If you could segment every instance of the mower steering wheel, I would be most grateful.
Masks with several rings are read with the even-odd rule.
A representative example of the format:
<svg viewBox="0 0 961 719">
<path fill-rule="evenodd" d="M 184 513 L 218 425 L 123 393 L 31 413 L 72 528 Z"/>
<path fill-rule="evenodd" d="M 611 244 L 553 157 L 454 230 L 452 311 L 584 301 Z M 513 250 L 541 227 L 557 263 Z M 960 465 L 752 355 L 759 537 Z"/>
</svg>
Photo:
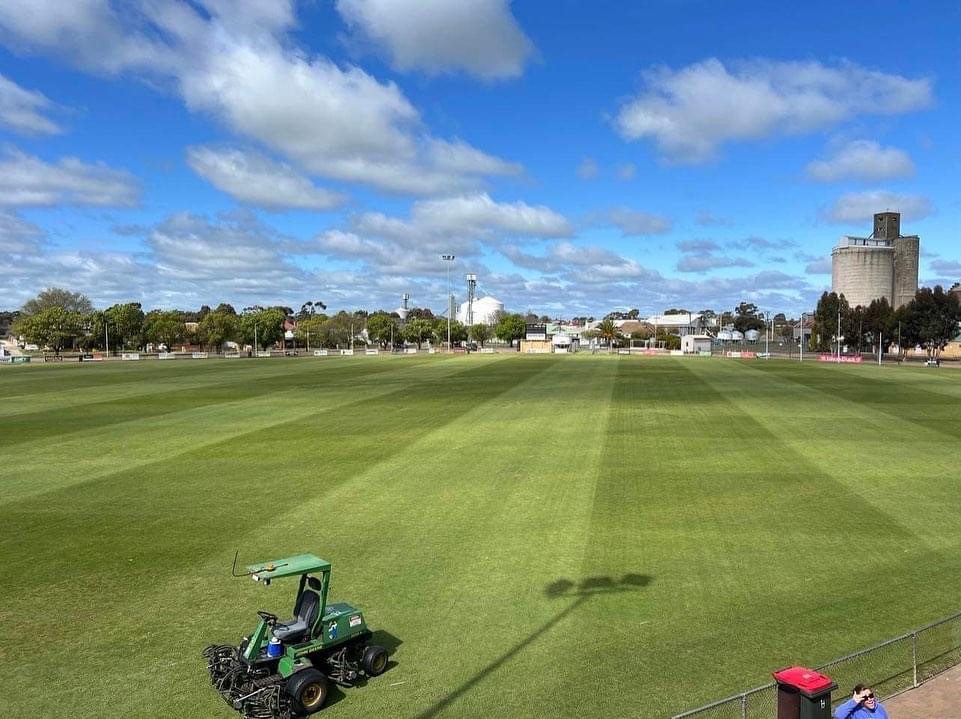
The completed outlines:
<svg viewBox="0 0 961 719">
<path fill-rule="evenodd" d="M 262 610 L 258 610 L 257 615 L 262 619 L 269 625 L 275 625 L 278 621 L 278 617 L 271 613 Z"/>
</svg>

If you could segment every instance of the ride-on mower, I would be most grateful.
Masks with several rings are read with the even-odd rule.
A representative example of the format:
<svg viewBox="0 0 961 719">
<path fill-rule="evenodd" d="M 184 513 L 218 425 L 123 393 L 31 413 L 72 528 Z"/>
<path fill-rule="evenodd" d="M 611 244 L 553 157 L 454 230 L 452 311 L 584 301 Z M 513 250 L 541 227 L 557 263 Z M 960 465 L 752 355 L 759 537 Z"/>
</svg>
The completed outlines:
<svg viewBox="0 0 961 719">
<path fill-rule="evenodd" d="M 247 567 L 247 573 L 236 574 L 236 555 L 232 572 L 233 576 L 251 576 L 258 584 L 269 585 L 273 579 L 299 576 L 299 584 L 292 618 L 284 621 L 266 611 L 257 611 L 260 620 L 252 634 L 242 640 L 239 646 L 211 645 L 204 650 L 211 682 L 227 703 L 248 719 L 284 719 L 316 713 L 324 706 L 331 683 L 350 687 L 363 677 L 374 677 L 384 672 L 388 662 L 387 650 L 370 642 L 372 636 L 360 610 L 347 603 L 326 604 L 332 564 L 311 554 L 303 554 Z"/>
</svg>

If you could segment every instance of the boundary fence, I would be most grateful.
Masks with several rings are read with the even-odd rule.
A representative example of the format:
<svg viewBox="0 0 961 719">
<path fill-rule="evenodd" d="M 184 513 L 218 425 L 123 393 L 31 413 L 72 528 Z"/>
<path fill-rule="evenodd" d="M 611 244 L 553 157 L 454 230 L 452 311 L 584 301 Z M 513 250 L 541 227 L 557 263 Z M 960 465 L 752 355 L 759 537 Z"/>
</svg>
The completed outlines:
<svg viewBox="0 0 961 719">
<path fill-rule="evenodd" d="M 881 698 L 888 698 L 919 686 L 926 681 L 961 662 L 961 611 L 950 616 L 904 634 L 821 665 L 814 668 L 831 677 L 840 686 L 833 704 L 839 704 L 848 698 L 850 689 L 858 682 L 865 682 L 871 685 Z M 776 714 L 776 684 L 772 683 L 675 715 L 671 719 L 771 719 Z"/>
</svg>

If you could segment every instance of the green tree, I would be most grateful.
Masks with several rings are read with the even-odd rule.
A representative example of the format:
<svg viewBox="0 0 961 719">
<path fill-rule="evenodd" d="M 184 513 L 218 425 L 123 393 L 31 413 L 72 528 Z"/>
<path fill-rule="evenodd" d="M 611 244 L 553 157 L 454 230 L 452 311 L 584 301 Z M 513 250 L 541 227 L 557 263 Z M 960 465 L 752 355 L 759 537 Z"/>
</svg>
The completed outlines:
<svg viewBox="0 0 961 719">
<path fill-rule="evenodd" d="M 51 287 L 40 292 L 37 297 L 27 301 L 21 310 L 23 314 L 35 314 L 45 309 L 56 307 L 72 312 L 82 314 L 88 314 L 93 311 L 93 305 L 84 294 L 71 292 L 65 289 L 55 287 Z"/>
<path fill-rule="evenodd" d="M 84 330 L 84 316 L 78 312 L 68 310 L 58 306 L 52 306 L 40 310 L 32 314 L 19 317 L 14 324 L 14 332 L 18 335 L 22 335 L 28 342 L 37 344 L 42 347 L 50 347 L 58 357 L 62 350 L 73 342 Z"/>
<path fill-rule="evenodd" d="M 434 323 L 427 319 L 419 318 L 412 319 L 408 319 L 402 330 L 403 339 L 407 342 L 415 344 L 419 349 L 424 341 L 427 341 L 434 333 Z M 444 321 L 445 332 L 444 336 L 446 340 L 446 321 Z"/>
<path fill-rule="evenodd" d="M 526 333 L 526 323 L 524 317 L 518 314 L 510 314 L 501 318 L 495 326 L 494 331 L 495 336 L 502 341 L 512 344 L 516 340 L 524 338 Z"/>
<path fill-rule="evenodd" d="M 759 315 L 757 306 L 753 303 L 741 302 L 735 309 L 735 314 L 733 322 L 735 329 L 741 332 L 745 332 L 749 330 L 761 330 L 764 326 L 764 322 Z"/>
<path fill-rule="evenodd" d="M 845 337 L 852 337 L 856 333 L 851 333 L 851 309 L 843 294 L 824 292 L 818 302 L 815 312 L 812 327 L 812 344 L 817 351 L 825 352 L 830 351 L 836 346 L 838 331 L 838 315 L 840 311 L 841 323 L 841 335 Z"/>
<path fill-rule="evenodd" d="M 238 340 L 240 336 L 238 316 L 225 311 L 211 311 L 200 320 L 197 330 L 197 337 L 201 345 L 219 352 L 225 342 Z"/>
<path fill-rule="evenodd" d="M 312 317 L 317 313 L 321 312 L 327 308 L 326 304 L 319 300 L 315 301 L 311 300 L 304 303 L 295 317 L 299 321 L 308 317 Z"/>
<path fill-rule="evenodd" d="M 961 320 L 961 306 L 956 296 L 946 292 L 938 285 L 933 288 L 922 288 L 917 291 L 914 299 L 899 311 L 902 338 L 905 343 L 920 345 L 927 350 L 930 356 L 937 358 L 944 347 L 958 332 L 958 325 Z"/>
<path fill-rule="evenodd" d="M 143 342 L 142 330 L 145 316 L 139 303 L 126 303 L 112 306 L 105 311 L 111 342 L 116 346 L 127 348 L 138 348 L 142 346 Z"/>
<path fill-rule="evenodd" d="M 145 316 L 143 326 L 143 333 L 146 340 L 157 345 L 164 345 L 169 349 L 183 340 L 185 333 L 185 327 L 180 311 L 165 311 L 155 310 L 150 312 Z"/>
<path fill-rule="evenodd" d="M 486 324 L 480 323 L 471 326 L 469 335 L 474 341 L 478 342 L 481 347 L 493 336 L 493 328 Z"/>
<path fill-rule="evenodd" d="M 316 315 L 308 315 L 298 321 L 296 329 L 294 331 L 296 341 L 307 347 L 317 347 L 326 346 L 328 337 L 328 317 L 322 314 Z"/>
<path fill-rule="evenodd" d="M 872 343 L 877 340 L 879 334 L 882 338 L 884 350 L 893 343 L 895 336 L 895 330 L 897 326 L 897 319 L 896 314 L 886 298 L 882 297 L 871 302 L 864 312 L 863 321 L 864 332 L 870 336 Z"/>
<path fill-rule="evenodd" d="M 452 344 L 456 346 L 468 340 L 469 334 L 467 325 L 456 320 L 450 322 L 450 336 Z"/>
<path fill-rule="evenodd" d="M 635 340 L 644 341 L 653 337 L 653 327 L 645 324 L 631 333 L 630 337 Z"/>
<path fill-rule="evenodd" d="M 380 311 L 369 316 L 367 320 L 367 333 L 369 338 L 374 342 L 378 343 L 382 348 L 387 348 L 393 337 L 397 336 L 397 329 L 396 320 L 390 314 Z"/>
<path fill-rule="evenodd" d="M 613 320 L 609 319 L 605 319 L 600 322 L 596 329 L 598 337 L 607 343 L 609 350 L 614 346 L 615 342 L 621 338 L 621 332 L 615 324 Z"/>
<path fill-rule="evenodd" d="M 341 311 L 329 318 L 325 325 L 327 337 L 325 343 L 327 347 L 351 346 L 351 339 L 362 326 L 362 321 L 357 319 L 351 314 Z"/>
<path fill-rule="evenodd" d="M 240 335 L 244 342 L 252 345 L 256 343 L 258 347 L 264 349 L 280 341 L 284 335 L 283 325 L 286 315 L 282 308 L 271 308 L 265 309 L 258 307 L 252 307 L 245 310 L 239 318 L 239 327 Z"/>
<path fill-rule="evenodd" d="M 433 320 L 435 317 L 432 311 L 428 308 L 422 308 L 416 307 L 409 310 L 407 318 L 408 321 L 415 319 L 422 319 Z"/>
</svg>

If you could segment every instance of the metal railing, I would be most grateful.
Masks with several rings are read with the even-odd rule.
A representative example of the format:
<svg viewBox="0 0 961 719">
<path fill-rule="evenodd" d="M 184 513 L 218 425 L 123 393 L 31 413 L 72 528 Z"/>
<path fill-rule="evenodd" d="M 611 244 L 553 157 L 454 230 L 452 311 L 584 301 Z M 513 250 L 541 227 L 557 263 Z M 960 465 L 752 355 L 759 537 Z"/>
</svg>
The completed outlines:
<svg viewBox="0 0 961 719">
<path fill-rule="evenodd" d="M 831 677 L 840 686 L 839 698 L 833 703 L 839 703 L 848 698 L 848 690 L 858 682 L 867 682 L 884 699 L 913 688 L 961 662 L 961 612 L 955 614 L 902 635 L 821 665 L 815 668 Z M 772 683 L 675 715 L 671 719 L 771 719 L 776 713 L 776 685 Z"/>
</svg>

